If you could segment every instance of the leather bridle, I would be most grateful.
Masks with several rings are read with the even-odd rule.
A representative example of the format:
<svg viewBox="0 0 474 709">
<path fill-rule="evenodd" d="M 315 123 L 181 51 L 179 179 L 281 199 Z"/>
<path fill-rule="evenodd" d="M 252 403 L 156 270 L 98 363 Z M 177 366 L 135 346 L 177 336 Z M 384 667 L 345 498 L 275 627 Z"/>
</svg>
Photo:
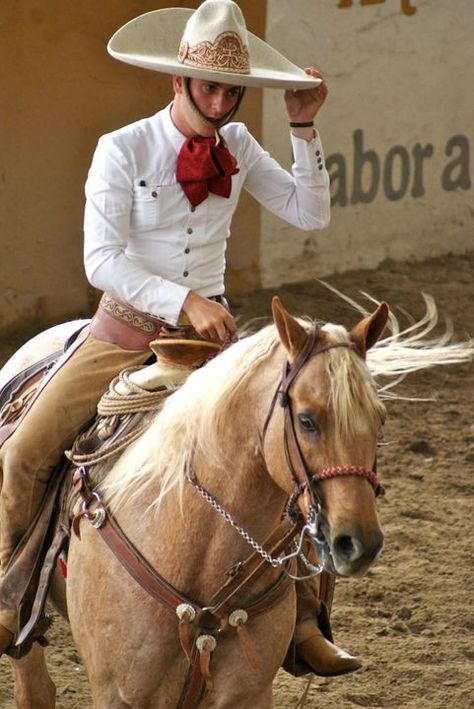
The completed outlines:
<svg viewBox="0 0 474 709">
<path fill-rule="evenodd" d="M 316 490 L 315 483 L 339 476 L 359 476 L 367 479 L 377 497 L 385 493 L 377 477 L 375 467 L 371 470 L 362 466 L 352 465 L 346 465 L 326 467 L 315 473 L 311 473 L 300 446 L 295 427 L 290 389 L 307 362 L 312 358 L 333 349 L 343 347 L 353 352 L 364 360 L 364 355 L 353 341 L 328 344 L 318 349 L 314 349 L 316 341 L 324 324 L 317 321 L 311 325 L 304 345 L 292 363 L 285 359 L 283 367 L 283 374 L 272 400 L 262 431 L 262 446 L 277 403 L 283 408 L 284 422 L 284 448 L 286 461 L 296 489 L 291 497 L 294 505 L 303 493 L 309 497 L 309 506 L 308 523 L 313 526 L 315 535 L 317 533 L 318 519 L 322 506 L 321 500 Z"/>
</svg>

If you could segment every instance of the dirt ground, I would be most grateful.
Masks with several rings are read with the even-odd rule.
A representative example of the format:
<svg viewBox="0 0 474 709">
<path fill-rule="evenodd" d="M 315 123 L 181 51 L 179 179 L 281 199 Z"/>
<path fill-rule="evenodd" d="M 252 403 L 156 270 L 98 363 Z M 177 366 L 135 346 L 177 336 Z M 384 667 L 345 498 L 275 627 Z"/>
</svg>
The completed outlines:
<svg viewBox="0 0 474 709">
<path fill-rule="evenodd" d="M 386 428 L 387 446 L 381 449 L 378 468 L 388 494 L 380 502 L 380 514 L 386 537 L 383 556 L 364 579 L 338 580 L 332 618 L 335 637 L 339 644 L 362 656 L 365 667 L 355 674 L 333 679 L 314 678 L 306 706 L 322 709 L 354 709 L 358 707 L 401 709 L 467 709 L 474 706 L 473 642 L 474 612 L 472 537 L 474 474 L 474 364 L 442 368 L 410 377 L 403 387 L 403 392 L 411 396 L 433 397 L 432 401 L 414 402 L 400 401 L 388 403 L 389 419 Z M 441 315 L 452 318 L 459 340 L 474 334 L 474 253 L 461 257 L 446 257 L 415 264 L 384 263 L 377 271 L 357 271 L 330 277 L 330 283 L 353 297 L 363 290 L 387 301 L 396 312 L 407 311 L 418 318 L 424 311 L 421 291 L 434 295 Z M 51 645 L 47 652 L 50 671 L 58 687 L 58 709 L 80 709 L 90 706 L 86 677 L 65 625 L 57 618 L 50 634 Z M 352 310 L 315 281 L 288 285 L 278 290 L 286 306 L 293 312 L 351 325 L 357 319 Z M 268 316 L 272 291 L 263 291 L 233 299 L 233 308 L 244 322 L 253 316 Z M 307 682 L 280 672 L 275 683 L 275 706 L 279 709 L 293 707 Z M 5 709 L 13 708 L 11 673 L 6 659 L 0 661 L 0 706 Z M 4 358 L 17 342 L 5 342 L 0 354 Z"/>
</svg>

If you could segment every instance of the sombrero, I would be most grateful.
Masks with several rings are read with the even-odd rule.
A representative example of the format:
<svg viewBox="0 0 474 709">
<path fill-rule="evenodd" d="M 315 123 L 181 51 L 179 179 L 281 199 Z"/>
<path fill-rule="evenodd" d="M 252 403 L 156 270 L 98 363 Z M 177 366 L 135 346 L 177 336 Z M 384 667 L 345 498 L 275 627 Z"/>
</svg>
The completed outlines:
<svg viewBox="0 0 474 709">
<path fill-rule="evenodd" d="M 178 8 L 165 9 L 148 12 L 130 21 L 117 31 L 109 41 L 107 49 L 113 57 L 123 62 L 160 72 L 236 85 L 293 89 L 315 88 L 322 81 L 309 76 L 302 70 L 265 42 L 247 30 L 242 12 L 237 4 L 231 0 L 205 0 L 197 10 Z"/>
</svg>

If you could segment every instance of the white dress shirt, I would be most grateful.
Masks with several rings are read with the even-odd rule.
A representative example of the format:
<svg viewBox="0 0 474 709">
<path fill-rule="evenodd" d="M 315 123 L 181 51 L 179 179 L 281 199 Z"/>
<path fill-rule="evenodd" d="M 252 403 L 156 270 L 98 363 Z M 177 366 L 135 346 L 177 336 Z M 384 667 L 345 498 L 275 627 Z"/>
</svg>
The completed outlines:
<svg viewBox="0 0 474 709">
<path fill-rule="evenodd" d="M 330 216 L 329 177 L 325 167 L 322 146 L 318 135 L 310 142 L 291 136 L 294 161 L 291 174 L 282 168 L 257 142 L 242 123 L 229 123 L 220 132 L 238 163 L 239 172 L 232 177 L 232 191 L 229 199 L 212 194 L 196 208 L 192 208 L 176 178 L 176 160 L 185 138 L 172 123 L 169 106 L 153 116 L 139 121 L 104 136 L 98 142 L 86 184 L 85 235 L 84 254 L 87 277 L 92 285 L 144 312 L 149 313 L 173 325 L 177 323 L 185 299 L 190 289 L 205 297 L 223 294 L 226 241 L 230 234 L 230 223 L 243 187 L 265 207 L 288 222 L 304 230 L 321 229 L 327 226 Z"/>
</svg>

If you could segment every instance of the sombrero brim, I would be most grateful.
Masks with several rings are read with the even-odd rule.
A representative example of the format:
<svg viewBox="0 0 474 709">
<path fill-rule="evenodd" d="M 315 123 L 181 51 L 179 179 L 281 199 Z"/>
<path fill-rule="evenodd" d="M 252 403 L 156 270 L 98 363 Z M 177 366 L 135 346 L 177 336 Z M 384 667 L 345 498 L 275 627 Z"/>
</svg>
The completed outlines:
<svg viewBox="0 0 474 709">
<path fill-rule="evenodd" d="M 123 62 L 159 72 L 206 80 L 251 87 L 262 87 L 292 89 L 314 88 L 320 84 L 321 80 L 310 77 L 302 70 L 254 34 L 248 32 L 249 49 L 251 64 L 250 73 L 244 74 L 202 69 L 181 64 L 177 59 L 179 45 L 187 22 L 195 10 L 180 8 L 169 8 L 146 13 L 128 22 L 113 35 L 108 44 L 107 50 L 114 58 Z"/>
</svg>

